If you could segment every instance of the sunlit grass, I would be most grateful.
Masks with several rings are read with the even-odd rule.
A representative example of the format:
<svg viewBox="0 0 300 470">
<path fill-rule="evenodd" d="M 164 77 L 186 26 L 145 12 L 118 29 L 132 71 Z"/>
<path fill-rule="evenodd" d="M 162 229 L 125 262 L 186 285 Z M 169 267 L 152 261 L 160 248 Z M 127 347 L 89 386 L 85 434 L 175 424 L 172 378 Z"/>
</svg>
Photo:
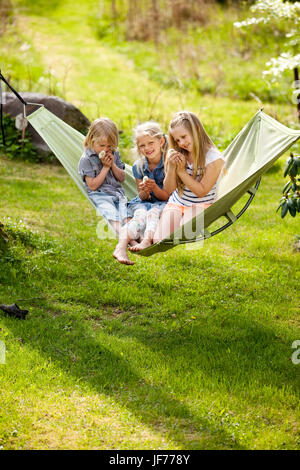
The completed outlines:
<svg viewBox="0 0 300 470">
<path fill-rule="evenodd" d="M 5 223 L 10 239 L 8 250 L 1 254 L 0 285 L 0 304 L 16 303 L 30 311 L 25 321 L 11 319 L 0 311 L 0 339 L 7 347 L 6 364 L 0 364 L 1 390 L 0 446 L 9 449 L 299 449 L 299 366 L 292 363 L 292 342 L 299 338 L 299 253 L 294 250 L 295 235 L 300 232 L 298 220 L 288 216 L 283 220 L 275 213 L 283 186 L 284 157 L 263 178 L 259 190 L 247 212 L 230 228 L 200 246 L 181 246 L 149 258 L 130 255 L 137 263 L 131 267 L 118 264 L 112 256 L 116 240 L 101 240 L 96 236 L 97 216 L 62 167 L 0 159 L 1 221 Z M 111 116 L 128 137 L 137 121 L 152 118 L 159 120 L 165 129 L 173 112 L 183 108 L 194 110 L 203 121 L 216 144 L 223 149 L 260 106 L 257 102 L 201 94 L 191 90 L 161 87 L 158 80 L 149 77 L 127 52 L 98 39 L 92 31 L 89 18 L 97 13 L 98 1 L 53 3 L 50 13 L 47 2 L 14 1 L 17 14 L 12 34 L 21 34 L 19 43 L 14 35 L 9 49 L 3 49 L 3 56 L 24 87 L 28 84 L 24 66 L 26 58 L 36 64 L 38 77 L 51 72 L 56 90 L 66 99 L 78 105 L 90 119 L 103 115 Z M 286 124 L 297 121 L 291 105 L 267 104 L 265 110 Z M 32 46 L 21 56 L 18 47 L 25 42 Z M 41 82 L 39 90 L 49 92 L 48 84 Z M 121 153 L 128 157 L 127 150 L 121 146 Z"/>
<path fill-rule="evenodd" d="M 97 218 L 62 168 L 1 161 L 1 187 L 2 212 L 12 237 L 11 246 L 1 259 L 1 301 L 7 304 L 16 302 L 30 310 L 26 321 L 11 320 L 1 313 L 0 339 L 7 345 L 6 364 L 0 366 L 2 403 L 6 412 L 0 420 L 1 445 L 5 448 L 178 448 L 299 448 L 299 376 L 297 366 L 291 362 L 292 342 L 299 337 L 297 290 L 297 269 L 299 255 L 293 251 L 295 219 L 276 216 L 276 194 L 280 194 L 283 162 L 277 172 L 265 176 L 252 205 L 236 224 L 215 238 L 207 241 L 202 249 L 186 251 L 183 246 L 147 259 L 132 256 L 137 262 L 133 267 L 121 266 L 111 257 L 115 241 L 96 239 Z M 21 218 L 28 228 L 14 224 Z"/>
</svg>

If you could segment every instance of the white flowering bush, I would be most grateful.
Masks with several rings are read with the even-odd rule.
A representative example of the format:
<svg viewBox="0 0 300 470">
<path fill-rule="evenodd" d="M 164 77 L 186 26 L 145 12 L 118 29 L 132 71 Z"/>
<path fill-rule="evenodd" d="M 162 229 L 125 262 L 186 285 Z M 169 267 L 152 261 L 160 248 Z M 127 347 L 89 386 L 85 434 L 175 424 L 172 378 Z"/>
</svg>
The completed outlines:
<svg viewBox="0 0 300 470">
<path fill-rule="evenodd" d="M 235 22 L 234 25 L 237 29 L 255 25 L 270 25 L 275 27 L 279 25 L 283 22 L 285 29 L 289 28 L 289 32 L 285 34 L 287 41 L 285 45 L 286 50 L 277 57 L 272 58 L 266 63 L 267 69 L 263 71 L 263 76 L 275 81 L 277 77 L 282 75 L 287 70 L 293 70 L 300 65 L 300 55 L 297 50 L 300 44 L 300 33 L 299 29 L 300 19 L 300 2 L 296 2 L 292 3 L 288 1 L 278 0 L 258 0 L 251 6 L 250 10 L 255 16 L 246 20 L 241 22 Z"/>
<path fill-rule="evenodd" d="M 281 53 L 278 57 L 273 57 L 266 63 L 267 69 L 263 71 L 263 77 L 270 78 L 273 83 L 287 70 L 294 70 L 295 78 L 294 86 L 296 89 L 293 93 L 296 99 L 295 104 L 298 104 L 300 83 L 295 80 L 298 75 L 298 68 L 300 65 L 300 56 L 299 52 L 300 38 L 300 2 L 296 2 L 292 3 L 288 1 L 278 0 L 258 0 L 250 9 L 255 16 L 244 21 L 234 23 L 235 28 L 243 28 L 255 25 L 269 25 L 278 31 L 285 31 L 286 42 L 284 46 L 286 50 Z M 300 211 L 300 159 L 299 155 L 295 156 L 291 154 L 284 173 L 284 177 L 289 176 L 289 181 L 285 184 L 279 206 L 277 210 L 281 209 L 281 217 L 284 218 L 288 212 L 294 218 Z"/>
</svg>

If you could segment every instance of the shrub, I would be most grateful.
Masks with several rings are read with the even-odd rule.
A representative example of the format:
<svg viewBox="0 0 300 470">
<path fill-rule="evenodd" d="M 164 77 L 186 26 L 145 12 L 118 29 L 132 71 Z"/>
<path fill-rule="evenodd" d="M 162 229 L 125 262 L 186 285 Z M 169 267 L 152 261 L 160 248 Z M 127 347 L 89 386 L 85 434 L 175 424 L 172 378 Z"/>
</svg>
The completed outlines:
<svg viewBox="0 0 300 470">
<path fill-rule="evenodd" d="M 22 132 L 15 128 L 15 120 L 9 116 L 4 114 L 3 119 L 3 123 L 5 135 L 5 141 L 6 145 L 4 147 L 2 139 L 0 145 L 0 155 L 12 160 L 13 159 L 21 160 L 23 161 L 39 163 L 44 162 L 51 162 L 55 159 L 52 155 L 48 156 L 39 154 L 36 149 L 33 145 L 31 141 L 31 137 L 27 134 L 23 140 L 22 137 Z"/>
<path fill-rule="evenodd" d="M 284 177 L 289 176 L 289 181 L 285 185 L 283 189 L 283 195 L 281 199 L 280 204 L 277 210 L 281 209 L 281 217 L 284 218 L 288 211 L 293 218 L 296 214 L 300 212 L 300 178 L 297 176 L 300 175 L 300 156 L 295 156 L 291 153 L 290 157 L 287 161 L 286 167 L 284 173 Z"/>
</svg>

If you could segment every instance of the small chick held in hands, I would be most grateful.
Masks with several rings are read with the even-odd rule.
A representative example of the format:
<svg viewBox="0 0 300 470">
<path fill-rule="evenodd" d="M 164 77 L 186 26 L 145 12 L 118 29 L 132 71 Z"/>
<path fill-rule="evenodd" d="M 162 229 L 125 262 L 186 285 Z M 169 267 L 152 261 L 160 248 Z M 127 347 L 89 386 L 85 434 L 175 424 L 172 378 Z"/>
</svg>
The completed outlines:
<svg viewBox="0 0 300 470">
<path fill-rule="evenodd" d="M 176 150 L 175 150 L 171 148 L 170 148 L 167 153 L 167 158 L 169 158 L 170 157 L 172 153 L 176 152 Z"/>
<path fill-rule="evenodd" d="M 103 149 L 98 155 L 100 160 L 104 157 L 105 157 L 106 153 Z"/>
</svg>

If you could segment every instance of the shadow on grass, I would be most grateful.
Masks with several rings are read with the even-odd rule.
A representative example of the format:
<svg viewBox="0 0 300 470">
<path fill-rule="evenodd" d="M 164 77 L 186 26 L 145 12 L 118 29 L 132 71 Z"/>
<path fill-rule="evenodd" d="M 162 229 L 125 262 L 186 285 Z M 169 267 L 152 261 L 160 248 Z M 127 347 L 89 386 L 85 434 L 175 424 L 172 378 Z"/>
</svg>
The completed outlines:
<svg viewBox="0 0 300 470">
<path fill-rule="evenodd" d="M 221 424 L 217 424 L 206 416 L 197 416 L 187 404 L 173 397 L 171 393 L 165 390 L 163 385 L 148 383 L 134 368 L 126 358 L 111 351 L 105 345 L 105 340 L 96 340 L 91 330 L 84 320 L 67 315 L 61 310 L 47 302 L 38 308 L 43 313 L 37 316 L 33 314 L 28 320 L 21 322 L 5 317 L 4 322 L 16 337 L 22 337 L 23 341 L 36 349 L 43 357 L 50 358 L 60 368 L 77 379 L 84 380 L 93 391 L 113 397 L 121 405 L 129 409 L 150 428 L 164 436 L 167 435 L 183 449 L 202 449 L 223 448 L 242 449 L 243 447 L 233 440 L 229 433 L 223 428 Z M 67 321 L 70 331 L 63 330 Z"/>
<path fill-rule="evenodd" d="M 288 367 L 287 356 L 290 352 L 284 340 L 277 335 L 276 328 L 247 316 L 247 312 L 242 314 L 243 305 L 237 301 L 232 302 L 233 308 L 223 313 L 217 310 L 197 319 L 198 323 L 168 328 L 168 324 L 145 325 L 137 323 L 134 328 L 124 321 L 109 329 L 103 329 L 96 339 L 92 326 L 93 317 L 70 312 L 70 304 L 88 308 L 97 309 L 87 301 L 66 300 L 64 309 L 57 306 L 57 299 L 40 301 L 38 306 L 24 322 L 5 318 L 4 323 L 16 337 L 20 337 L 72 377 L 85 381 L 92 390 L 114 398 L 120 404 L 128 408 L 149 427 L 164 436 L 169 436 L 181 449 L 208 449 L 225 448 L 240 449 L 244 448 L 223 425 L 221 418 L 208 416 L 206 412 L 199 410 L 199 415 L 188 403 L 188 399 L 176 399 L 169 387 L 164 386 L 164 381 L 174 385 L 175 394 L 184 397 L 193 393 L 193 387 L 201 387 L 201 377 L 206 391 L 217 392 L 224 397 L 244 395 L 240 400 L 247 408 L 247 389 L 255 384 L 260 403 L 269 405 L 270 396 L 260 396 L 264 387 L 269 386 L 284 390 L 287 386 L 295 393 L 299 394 L 299 382 L 296 378 L 296 372 Z M 166 379 L 153 381 L 145 379 L 129 359 L 110 350 L 106 345 L 110 338 L 114 341 L 131 337 L 145 346 L 153 354 L 158 353 Z M 192 385 L 178 382 L 177 374 L 184 382 L 185 376 L 181 371 L 186 371 L 186 377 L 197 376 Z M 227 266 L 226 277 L 229 273 L 233 283 L 242 275 Z M 22 272 L 22 289 L 30 291 L 30 282 Z M 6 263 L 5 277 L 11 281 L 9 274 L 12 265 Z M 222 282 L 222 276 L 218 268 L 218 282 Z M 247 285 L 247 275 L 243 272 L 243 280 Z M 100 305 L 98 311 L 106 306 Z M 143 318 L 142 313 L 137 319 Z M 66 283 L 71 281 L 66 277 Z M 195 298 L 195 304 L 200 300 Z M 291 343 L 296 338 L 290 338 Z"/>
</svg>

